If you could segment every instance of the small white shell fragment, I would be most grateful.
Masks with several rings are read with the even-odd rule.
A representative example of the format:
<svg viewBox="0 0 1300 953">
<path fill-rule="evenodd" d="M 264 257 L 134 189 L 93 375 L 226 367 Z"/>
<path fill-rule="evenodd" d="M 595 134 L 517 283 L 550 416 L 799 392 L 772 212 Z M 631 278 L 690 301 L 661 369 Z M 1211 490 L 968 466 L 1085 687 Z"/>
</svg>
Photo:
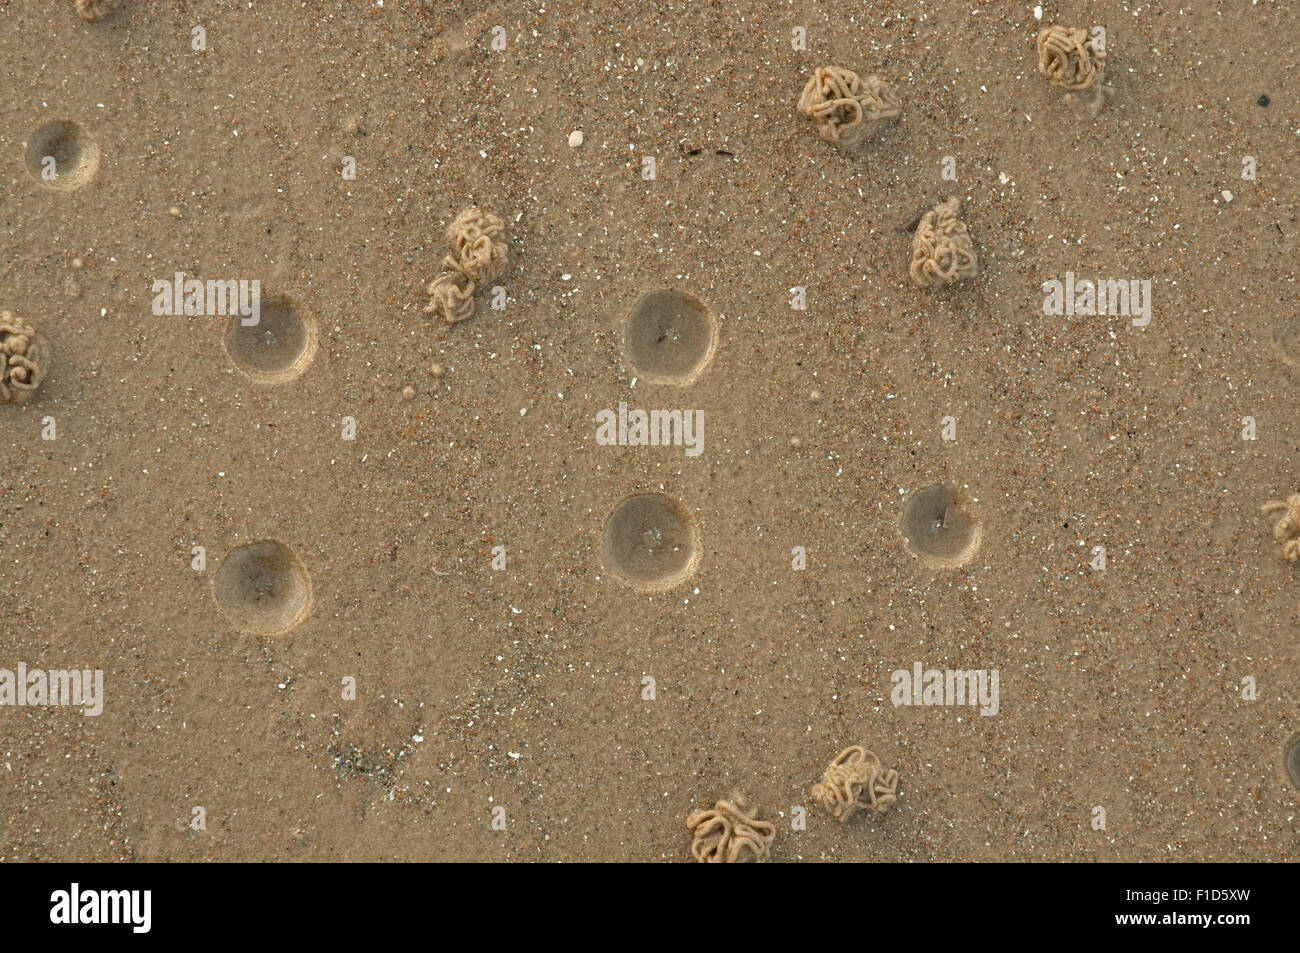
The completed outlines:
<svg viewBox="0 0 1300 953">
<path fill-rule="evenodd" d="M 571 148 L 576 148 L 582 145 L 584 140 L 584 136 L 582 130 L 575 130 L 569 134 L 568 143 Z"/>
</svg>

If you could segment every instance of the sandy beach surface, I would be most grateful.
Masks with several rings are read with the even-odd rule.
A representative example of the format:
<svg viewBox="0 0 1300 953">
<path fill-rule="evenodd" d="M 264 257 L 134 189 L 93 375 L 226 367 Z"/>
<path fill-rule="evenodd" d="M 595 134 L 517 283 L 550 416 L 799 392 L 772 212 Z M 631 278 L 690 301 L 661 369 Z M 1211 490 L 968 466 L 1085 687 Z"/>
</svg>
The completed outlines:
<svg viewBox="0 0 1300 953">
<path fill-rule="evenodd" d="M 0 302 L 47 343 L 45 380 L 27 402 L 0 405 L 0 668 L 103 670 L 103 713 L 50 705 L 0 707 L 0 857 L 6 860 L 691 860 L 687 815 L 737 791 L 776 828 L 773 861 L 1297 860 L 1300 792 L 1285 763 L 1300 726 L 1300 577 L 1260 507 L 1300 491 L 1300 314 L 1297 310 L 1297 8 L 1289 2 L 1123 3 L 914 3 L 503 3 L 129 1 L 99 22 L 82 22 L 71 1 L 0 0 Z M 510 262 L 465 321 L 449 326 L 424 311 L 454 217 L 476 205 L 504 222 Z M 900 117 L 854 152 L 834 147 L 795 107 L 812 70 L 828 63 L 883 77 L 903 103 Z M 629 358 L 628 320 L 645 296 L 666 290 L 702 306 L 713 350 L 689 384 L 655 376 Z M 257 282 L 292 367 L 265 337 L 243 361 L 231 317 L 155 314 L 153 284 L 175 276 Z M 1107 29 L 1106 102 L 1096 116 L 1039 75 L 1034 35 L 1051 23 Z M 976 277 L 934 291 L 908 278 L 916 214 L 955 196 L 979 257 Z M 809 795 L 829 760 L 861 743 L 899 774 L 897 803 L 841 825 Z M 981 537 L 965 564 L 946 568 L 912 553 L 902 534 L 905 502 L 930 486 L 948 486 Z M 1150 316 L 1044 314 L 1044 283 L 1068 275 L 1150 283 Z M 893 673 L 922 669 L 998 671 L 997 714 L 966 705 L 895 705 Z M 620 407 L 702 412 L 701 447 L 603 445 L 596 419 Z M 624 499 L 654 494 L 675 548 L 620 572 L 605 523 Z M 44 142 L 70 170 L 53 183 L 40 177 Z"/>
</svg>

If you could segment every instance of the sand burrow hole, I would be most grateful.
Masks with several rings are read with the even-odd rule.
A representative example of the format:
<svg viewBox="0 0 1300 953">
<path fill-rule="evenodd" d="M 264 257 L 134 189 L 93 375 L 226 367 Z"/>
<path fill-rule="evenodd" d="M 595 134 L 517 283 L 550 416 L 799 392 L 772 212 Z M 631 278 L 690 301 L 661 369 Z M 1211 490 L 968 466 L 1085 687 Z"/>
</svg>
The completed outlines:
<svg viewBox="0 0 1300 953">
<path fill-rule="evenodd" d="M 297 625 L 310 612 L 312 589 L 306 569 L 294 553 L 282 543 L 272 540 L 263 540 L 237 547 L 228 554 L 213 579 L 213 595 L 221 611 L 241 628 L 263 635 L 273 635 L 285 632 Z"/>
<path fill-rule="evenodd" d="M 93 178 L 99 166 L 100 149 L 91 136 L 78 124 L 69 120 L 52 120 L 43 123 L 32 133 L 26 145 L 25 158 L 29 173 L 46 187 L 62 190 L 73 190 L 81 188 Z"/>
<path fill-rule="evenodd" d="M 1273 346 L 1277 355 L 1287 367 L 1294 371 L 1300 371 L 1300 314 L 1281 318 L 1271 329 L 1270 335 Z"/>
<path fill-rule="evenodd" d="M 905 504 L 899 528 L 910 552 L 928 566 L 936 568 L 954 568 L 965 564 L 977 554 L 982 540 L 982 525 L 972 510 L 970 498 L 962 491 L 948 484 L 939 484 L 916 491 Z"/>
<path fill-rule="evenodd" d="M 628 357 L 639 375 L 649 382 L 685 385 L 693 383 L 707 368 L 716 350 L 718 334 L 716 317 L 704 303 L 693 296 L 674 289 L 649 292 L 638 301 L 627 320 L 625 338 Z"/>
<path fill-rule="evenodd" d="M 314 357 L 317 337 L 314 322 L 306 316 L 291 298 L 275 297 L 261 301 L 259 321 L 255 324 L 244 324 L 247 319 L 237 313 L 230 318 L 225 341 L 226 350 L 235 365 L 254 380 L 265 383 L 282 383 L 300 377 Z"/>
<path fill-rule="evenodd" d="M 660 494 L 642 494 L 626 498 L 617 505 L 606 520 L 603 537 L 602 558 L 607 569 L 626 583 L 643 590 L 656 591 L 676 586 L 690 576 L 698 562 L 700 554 L 698 531 L 684 506 Z"/>
</svg>

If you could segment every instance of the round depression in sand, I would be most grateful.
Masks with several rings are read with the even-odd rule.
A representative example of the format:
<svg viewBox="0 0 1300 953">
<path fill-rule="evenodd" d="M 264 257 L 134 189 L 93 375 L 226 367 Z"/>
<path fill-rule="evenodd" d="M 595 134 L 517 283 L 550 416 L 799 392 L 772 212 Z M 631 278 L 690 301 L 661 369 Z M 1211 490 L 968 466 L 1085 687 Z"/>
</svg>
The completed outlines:
<svg viewBox="0 0 1300 953">
<path fill-rule="evenodd" d="M 625 332 L 625 343 L 629 359 L 639 374 L 648 381 L 684 385 L 693 383 L 707 367 L 716 349 L 718 332 L 715 316 L 705 304 L 691 295 L 672 289 L 652 291 L 639 300 L 628 319 Z"/>
<path fill-rule="evenodd" d="M 982 526 L 971 508 L 971 501 L 963 491 L 946 484 L 940 484 L 917 491 L 906 503 L 900 524 L 900 531 L 910 552 L 927 565 L 937 568 L 953 568 L 963 565 L 977 554 L 982 540 Z"/>
<path fill-rule="evenodd" d="M 1300 789 L 1300 732 L 1289 739 L 1284 749 L 1283 757 L 1285 770 L 1294 786 Z"/>
<path fill-rule="evenodd" d="M 640 589 L 655 591 L 670 588 L 684 581 L 693 571 L 699 559 L 698 532 L 684 506 L 659 494 L 645 494 L 628 497 L 615 507 L 605 523 L 602 558 L 608 570 L 623 581 Z"/>
<path fill-rule="evenodd" d="M 44 185 L 61 190 L 79 189 L 92 179 L 98 169 L 100 152 L 92 137 L 78 124 L 69 120 L 51 120 L 40 125 L 32 134 L 27 143 L 25 158 L 29 173 Z"/>
<path fill-rule="evenodd" d="M 1272 343 L 1277 355 L 1283 362 L 1287 366 L 1293 370 L 1300 370 L 1300 315 L 1292 315 L 1280 319 L 1273 326 L 1270 333 Z"/>
<path fill-rule="evenodd" d="M 257 324 L 245 324 L 251 319 L 237 313 L 230 318 L 226 338 L 226 350 L 236 366 L 256 380 L 268 383 L 282 383 L 296 378 L 304 372 L 314 356 L 316 345 L 315 324 L 302 313 L 292 300 L 281 297 L 261 301 Z"/>
<path fill-rule="evenodd" d="M 263 540 L 238 547 L 228 554 L 213 579 L 213 595 L 220 609 L 241 627 L 263 635 L 279 634 L 293 628 L 309 613 L 311 602 L 311 584 L 305 568 L 288 546 L 273 540 Z"/>
</svg>

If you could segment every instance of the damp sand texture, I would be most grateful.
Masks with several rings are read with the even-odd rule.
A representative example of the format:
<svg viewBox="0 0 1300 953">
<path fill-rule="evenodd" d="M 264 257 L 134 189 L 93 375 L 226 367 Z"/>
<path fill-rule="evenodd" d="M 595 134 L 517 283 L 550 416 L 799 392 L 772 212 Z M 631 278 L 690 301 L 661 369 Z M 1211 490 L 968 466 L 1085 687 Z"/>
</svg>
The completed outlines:
<svg viewBox="0 0 1300 953">
<path fill-rule="evenodd" d="M 0 2 L 1 310 L 41 336 L 9 338 L 0 415 L 0 665 L 103 669 L 103 714 L 1 707 L 0 859 L 7 861 L 692 861 L 691 815 L 749 826 L 770 862 L 1289 861 L 1300 859 L 1293 737 L 1300 731 L 1299 566 L 1275 532 L 1300 484 L 1300 324 L 1295 307 L 1300 11 L 1295 3 L 1042 5 L 968 4 L 575 3 L 98 2 Z M 598 414 L 622 405 L 703 414 L 703 450 L 597 443 Z M 891 703 L 891 672 L 998 669 L 998 710 Z M 260 327 L 226 314 L 154 314 L 152 285 L 180 274 L 205 282 L 261 282 Z M 1044 313 L 1044 284 L 1070 275 L 1150 283 L 1151 316 Z M 936 288 L 913 281 L 916 214 L 955 201 L 976 269 L 935 214 Z M 830 773 L 834 791 L 868 802 L 842 824 L 812 796 L 833 758 L 855 745 L 871 753 Z M 1088 67 L 1075 43 L 1038 48 L 1040 30 L 1106 28 L 1104 71 Z M 827 65 L 843 73 L 800 113 L 801 94 Z M 208 808 L 207 832 L 186 826 L 196 804 Z M 1081 98 L 1105 89 L 1095 117 Z"/>
</svg>

